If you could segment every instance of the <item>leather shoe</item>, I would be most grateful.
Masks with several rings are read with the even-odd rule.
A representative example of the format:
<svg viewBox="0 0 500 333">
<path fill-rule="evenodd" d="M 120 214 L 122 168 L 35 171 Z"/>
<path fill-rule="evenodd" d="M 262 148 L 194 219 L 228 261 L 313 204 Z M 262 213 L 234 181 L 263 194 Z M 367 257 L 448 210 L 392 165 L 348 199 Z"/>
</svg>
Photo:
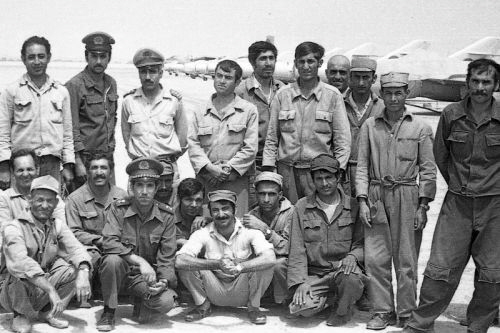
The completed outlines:
<svg viewBox="0 0 500 333">
<path fill-rule="evenodd" d="M 12 331 L 16 332 L 17 333 L 27 333 L 31 332 L 32 326 L 30 321 L 26 316 L 20 315 L 18 315 L 13 318 L 11 326 Z"/>
<path fill-rule="evenodd" d="M 372 330 L 380 330 L 384 329 L 388 326 L 392 326 L 396 325 L 397 320 L 396 316 L 394 312 L 389 312 L 387 313 L 377 313 L 373 314 L 372 318 L 367 322 L 366 328 Z"/>
<path fill-rule="evenodd" d="M 107 332 L 113 330 L 115 326 L 115 322 L 114 315 L 113 313 L 105 312 L 103 312 L 99 320 L 96 325 L 96 329 L 99 331 L 103 332 Z"/>
<path fill-rule="evenodd" d="M 267 320 L 267 319 L 266 315 L 259 310 L 257 309 L 253 310 L 249 310 L 248 313 L 248 317 L 250 321 L 254 324 L 261 325 L 266 324 Z"/>
<path fill-rule="evenodd" d="M 40 318 L 42 321 L 47 323 L 51 326 L 55 328 L 62 329 L 68 328 L 69 327 L 69 323 L 67 320 L 50 316 L 47 314 L 41 314 Z"/>
<path fill-rule="evenodd" d="M 398 317 L 398 321 L 397 326 L 399 328 L 403 328 L 405 327 L 407 322 L 409 321 L 410 317 Z"/>
<path fill-rule="evenodd" d="M 187 313 L 186 314 L 184 318 L 186 322 L 191 322 L 203 319 L 211 314 L 211 306 L 206 309 L 201 309 L 200 307 L 196 307 Z"/>
</svg>

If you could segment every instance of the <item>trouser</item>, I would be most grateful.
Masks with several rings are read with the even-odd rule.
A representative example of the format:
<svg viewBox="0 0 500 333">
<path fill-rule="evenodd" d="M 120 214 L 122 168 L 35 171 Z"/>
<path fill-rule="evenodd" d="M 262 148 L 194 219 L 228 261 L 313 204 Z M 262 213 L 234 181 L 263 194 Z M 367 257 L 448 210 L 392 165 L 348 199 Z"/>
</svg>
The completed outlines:
<svg viewBox="0 0 500 333">
<path fill-rule="evenodd" d="M 103 257 L 101 265 L 99 269 L 99 274 L 101 285 L 104 304 L 110 308 L 116 309 L 118 305 L 118 296 L 120 291 L 125 291 L 129 294 L 137 297 L 143 300 L 143 304 L 148 308 L 157 312 L 165 313 L 174 307 L 175 298 L 178 296 L 173 289 L 167 289 L 156 295 L 150 295 L 148 283 L 145 281 L 137 268 L 131 268 L 129 264 L 120 256 L 116 255 L 107 255 Z"/>
<path fill-rule="evenodd" d="M 261 165 L 262 161 L 260 161 L 260 165 L 258 168 L 258 161 L 256 160 L 254 164 L 249 170 L 247 173 L 248 175 L 248 204 L 249 210 L 252 209 L 258 205 L 256 189 L 254 184 L 255 182 L 256 177 L 262 172 L 261 169 Z"/>
<path fill-rule="evenodd" d="M 212 191 L 219 190 L 229 190 L 235 192 L 237 196 L 236 213 L 236 217 L 242 218 L 244 214 L 248 213 L 248 203 L 249 199 L 248 192 L 249 176 L 246 174 L 237 178 L 236 180 L 221 183 L 216 186 L 213 186 L 207 182 L 205 178 L 198 173 L 197 178 L 204 185 L 206 194 Z"/>
<path fill-rule="evenodd" d="M 287 285 L 287 265 L 288 259 L 285 257 L 278 257 L 274 266 L 274 270 L 273 275 L 271 286 L 272 286 L 273 294 L 275 303 L 281 304 L 289 298 L 289 293 Z"/>
<path fill-rule="evenodd" d="M 309 167 L 305 168 L 299 168 L 292 166 L 290 166 L 280 162 L 278 162 L 277 170 L 279 174 L 283 176 L 283 195 L 286 197 L 294 204 L 301 198 L 309 195 L 314 193 L 315 189 Z"/>
<path fill-rule="evenodd" d="M 463 271 L 471 255 L 476 267 L 474 278 L 474 292 L 467 310 L 467 320 L 470 332 L 487 332 L 489 326 L 496 316 L 500 299 L 500 224 L 498 220 L 500 213 L 500 196 L 473 197 L 467 197 L 448 192 L 444 200 L 434 233 L 429 261 L 424 274 L 424 278 L 420 293 L 420 300 L 418 308 L 414 310 L 408 325 L 416 329 L 432 332 L 434 323 L 438 316 L 445 311 L 450 302 L 459 283 Z"/>
<path fill-rule="evenodd" d="M 256 308 L 260 307 L 260 301 L 266 290 L 269 286 L 273 277 L 273 268 L 269 268 L 264 270 L 244 273 L 242 273 L 232 280 L 220 279 L 211 271 L 206 270 L 198 271 L 178 271 L 179 275 L 183 283 L 190 292 L 196 305 L 201 305 L 208 299 L 210 303 L 220 306 L 230 306 L 234 307 L 245 306 Z"/>
<path fill-rule="evenodd" d="M 356 198 L 355 184 L 355 179 L 357 167 L 357 164 L 353 162 L 348 162 L 346 170 L 343 178 L 341 181 L 342 188 L 345 194 L 350 196 L 354 198 Z"/>
<path fill-rule="evenodd" d="M 38 312 L 51 302 L 50 301 L 48 294 L 40 288 L 34 285 L 25 279 L 19 279 L 9 275 L 7 279 L 5 280 L 0 293 L 0 303 L 5 310 L 10 311 L 14 311 L 27 317 L 33 319 L 37 318 Z M 65 307 L 75 294 L 75 284 L 76 272 L 74 267 L 62 259 L 58 258 L 50 270 L 46 273 L 46 277 L 50 284 L 55 288 Z"/>
<path fill-rule="evenodd" d="M 327 297 L 329 293 L 335 294 L 337 302 L 336 311 L 337 314 L 342 316 L 350 313 L 355 303 L 362 295 L 364 287 L 363 280 L 360 274 L 352 273 L 348 275 L 337 271 L 329 273 L 322 277 L 316 276 L 309 276 L 307 281 L 311 286 L 311 293 L 317 297 Z M 324 310 L 328 306 L 326 302 L 321 302 L 322 306 L 300 310 L 294 314 L 301 316 L 309 317 Z"/>
<path fill-rule="evenodd" d="M 409 317 L 412 311 L 416 306 L 418 252 L 419 252 L 422 231 L 414 231 L 414 220 L 418 204 L 418 186 L 404 185 L 399 185 L 391 187 L 383 187 L 377 184 L 371 184 L 369 190 L 369 197 L 372 226 L 364 228 L 365 236 L 365 243 L 364 248 L 366 270 L 369 278 L 368 294 L 374 313 L 395 312 L 392 282 L 392 262 L 394 262 L 397 282 L 397 315 L 401 317 Z"/>
<path fill-rule="evenodd" d="M 61 183 L 61 162 L 60 158 L 57 157 L 52 155 L 46 155 L 39 157 L 39 176 L 49 175 L 53 177 Z"/>
<path fill-rule="evenodd" d="M 90 284 L 92 288 L 92 294 L 95 295 L 98 291 L 100 294 L 99 270 L 102 260 L 102 256 L 100 251 L 94 248 L 88 248 L 87 251 L 91 257 L 92 269 L 92 271 L 90 275 L 89 273 Z"/>
</svg>

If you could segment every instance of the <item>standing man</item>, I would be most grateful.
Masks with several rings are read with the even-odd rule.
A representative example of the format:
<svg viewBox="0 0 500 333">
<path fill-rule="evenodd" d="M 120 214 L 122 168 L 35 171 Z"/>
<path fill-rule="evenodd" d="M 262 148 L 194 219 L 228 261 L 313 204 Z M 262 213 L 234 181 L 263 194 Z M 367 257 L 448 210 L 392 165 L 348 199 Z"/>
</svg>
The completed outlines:
<svg viewBox="0 0 500 333">
<path fill-rule="evenodd" d="M 327 67 L 325 71 L 326 76 L 329 84 L 337 88 L 343 95 L 345 97 L 348 90 L 349 84 L 349 80 L 350 70 L 351 66 L 348 58 L 342 55 L 334 55 L 328 60 Z"/>
<path fill-rule="evenodd" d="M 185 321 L 197 321 L 211 314 L 211 303 L 221 306 L 247 306 L 249 320 L 255 324 L 266 324 L 266 315 L 259 310 L 261 298 L 270 284 L 273 276 L 273 271 L 272 267 L 275 263 L 275 256 L 271 244 L 267 242 L 260 231 L 244 228 L 240 221 L 235 217 L 236 201 L 237 197 L 235 193 L 227 190 L 218 190 L 208 194 L 209 200 L 209 208 L 213 221 L 205 227 L 193 233 L 188 241 L 176 255 L 176 267 L 183 283 L 191 293 L 196 305 L 194 309 L 187 313 L 185 317 Z M 203 253 L 203 258 L 198 256 Z"/>
<path fill-rule="evenodd" d="M 277 304 L 284 304 L 288 297 L 288 288 L 286 282 L 286 275 L 289 247 L 289 232 L 292 215 L 294 210 L 293 206 L 289 200 L 283 196 L 282 187 L 282 176 L 276 173 L 265 171 L 256 176 L 255 185 L 257 202 L 257 206 L 243 217 L 243 224 L 246 228 L 258 230 L 263 233 L 266 240 L 272 244 L 277 258 L 274 270 L 272 285 L 272 290 L 274 295 L 274 299 Z"/>
<path fill-rule="evenodd" d="M 363 262 L 363 237 L 362 226 L 356 220 L 355 215 L 351 213 L 351 198 L 343 193 L 338 183 L 340 172 L 339 162 L 329 154 L 321 154 L 312 160 L 310 169 L 316 189 L 315 193 L 298 201 L 296 205 L 292 220 L 290 243 L 289 265 L 287 274 L 288 286 L 294 291 L 293 300 L 290 306 L 290 312 L 307 317 L 324 310 L 328 293 L 332 291 L 336 293 L 337 299 L 327 320 L 327 326 L 341 326 L 350 321 L 354 310 L 354 304 L 361 297 L 363 290 L 363 274 L 360 267 Z"/>
<path fill-rule="evenodd" d="M 368 292 L 372 307 L 373 316 L 367 324 L 367 329 L 380 330 L 399 321 L 398 326 L 403 327 L 416 305 L 418 255 L 423 231 L 427 221 L 428 203 L 434 199 L 436 188 L 436 168 L 432 151 L 432 130 L 430 126 L 406 110 L 405 101 L 408 94 L 408 74 L 392 72 L 381 76 L 381 91 L 385 106 L 384 111 L 366 120 L 360 130 L 358 164 L 356 176 L 356 194 L 358 199 L 360 219 L 365 224 L 365 266 L 370 279 Z M 392 261 L 395 267 L 397 282 L 397 318 L 395 311 L 392 281 Z"/>
<path fill-rule="evenodd" d="M 423 283 L 420 292 L 420 302 L 418 308 L 413 311 L 411 318 L 404 332 L 433 332 L 434 322 L 448 306 L 459 283 L 463 271 L 472 254 L 476 267 L 474 278 L 474 292 L 467 310 L 468 332 L 487 332 L 490 325 L 496 316 L 500 299 L 500 242 L 500 226 L 498 222 L 500 199 L 500 150 L 497 144 L 500 133 L 500 103 L 492 96 L 499 86 L 499 64 L 486 58 L 469 62 L 466 80 L 468 88 L 468 95 L 463 101 L 451 104 L 444 109 L 437 128 L 434 152 L 439 169 L 449 188 L 441 209 L 434 233 L 430 257 L 425 270 Z"/>
<path fill-rule="evenodd" d="M 171 162 L 174 166 L 176 175 L 178 174 L 176 160 L 187 150 L 187 140 L 188 124 L 186 114 L 179 99 L 163 88 L 160 83 L 163 73 L 164 56 L 157 51 L 149 48 L 145 48 L 137 51 L 132 61 L 139 71 L 141 87 L 133 90 L 124 96 L 122 107 L 121 126 L 125 146 L 130 158 L 135 159 L 139 157 L 153 157 L 163 161 Z"/>
<path fill-rule="evenodd" d="M 60 185 L 53 177 L 47 175 L 33 180 L 31 187 L 30 212 L 19 218 L 6 222 L 2 230 L 3 244 L 2 256 L 5 260 L 2 273 L 6 273 L 6 277 L 1 287 L 0 296 L 0 304 L 6 310 L 14 313 L 11 329 L 15 332 L 31 332 L 31 320 L 38 318 L 56 328 L 67 328 L 70 324 L 65 320 L 57 317 L 62 314 L 72 297 L 76 295 L 79 301 L 84 301 L 90 296 L 89 273 L 91 266 L 91 260 L 85 249 L 78 241 L 64 222 L 58 219 L 54 219 L 52 214 L 57 203 Z"/>
<path fill-rule="evenodd" d="M 91 153 L 85 158 L 87 174 L 87 179 L 86 183 L 68 196 L 66 203 L 66 216 L 68 225 L 77 238 L 86 248 L 92 259 L 93 273 L 91 277 L 91 283 L 96 281 L 97 275 L 103 252 L 103 238 L 102 233 L 105 223 L 105 213 L 114 201 L 126 197 L 127 193 L 123 190 L 111 184 L 111 175 L 114 168 L 112 157 L 108 154 L 103 152 Z M 82 307 L 89 307 L 90 303 L 79 304 Z"/>
<path fill-rule="evenodd" d="M 21 49 L 21 58 L 27 71 L 18 81 L 8 86 L 0 96 L 0 189 L 8 189 L 11 177 L 9 162 L 12 150 L 27 149 L 34 150 L 39 159 L 39 175 L 52 175 L 57 180 L 61 180 L 61 162 L 63 167 L 62 178 L 66 186 L 70 185 L 73 179 L 73 167 L 75 160 L 72 129 L 73 130 L 68 90 L 62 85 L 48 76 L 46 70 L 51 58 L 51 46 L 46 38 L 34 36 L 24 42 Z"/>
<path fill-rule="evenodd" d="M 351 142 L 350 138 L 349 125 L 342 96 L 337 89 L 320 81 L 318 75 L 318 70 L 323 61 L 324 48 L 313 42 L 305 42 L 298 45 L 295 51 L 295 65 L 298 71 L 299 77 L 297 81 L 278 91 L 271 105 L 271 116 L 263 156 L 263 168 L 272 171 L 277 168 L 277 172 L 283 176 L 283 193 L 293 203 L 303 197 L 314 193 L 314 187 L 309 170 L 311 160 L 320 153 L 330 153 L 339 161 L 341 170 L 345 170 L 349 158 Z"/>
<path fill-rule="evenodd" d="M 381 113 L 384 109 L 384 101 L 370 90 L 377 78 L 376 72 L 377 62 L 367 57 L 356 57 L 352 59 L 352 67 L 350 71 L 349 89 L 346 93 L 344 98 L 346 111 L 350 126 L 351 138 L 351 151 L 347 167 L 345 180 L 346 182 L 343 187 L 345 193 L 355 198 L 355 179 L 357 164 L 359 137 L 360 128 L 367 119 L 372 116 Z"/>
<path fill-rule="evenodd" d="M 104 311 L 96 326 L 99 331 L 109 331 L 114 329 L 114 316 L 118 303 L 118 291 L 125 290 L 137 298 L 133 314 L 140 323 L 148 322 L 153 311 L 159 313 L 165 313 L 173 308 L 176 295 L 173 289 L 177 286 L 177 281 L 174 271 L 174 256 L 176 249 L 175 239 L 176 235 L 172 208 L 153 199 L 158 188 L 158 180 L 163 170 L 162 164 L 154 159 L 138 158 L 128 164 L 126 171 L 130 178 L 132 196 L 128 199 L 116 200 L 105 214 L 106 223 L 102 232 L 103 238 L 103 247 L 105 255 L 99 268 L 99 272 L 104 304 Z"/>
<path fill-rule="evenodd" d="M 112 45 L 116 42 L 110 35 L 104 32 L 95 32 L 87 35 L 81 40 L 85 45 L 85 58 L 87 65 L 84 70 L 69 80 L 65 85 L 69 92 L 71 101 L 71 109 L 73 125 L 73 134 L 75 154 L 75 177 L 73 191 L 85 183 L 87 172 L 85 168 L 86 160 L 90 155 L 92 151 L 99 151 L 108 154 L 109 161 L 113 164 L 113 156 L 116 144 L 115 139 L 115 129 L 117 121 L 117 102 L 118 98 L 116 81 L 110 76 L 104 73 L 111 59 Z M 114 170 L 110 170 L 113 184 L 114 182 Z"/>
<path fill-rule="evenodd" d="M 241 67 L 235 62 L 231 60 L 223 60 L 217 64 L 215 72 L 214 85 L 216 92 L 210 99 L 206 107 L 195 112 L 193 121 L 188 139 L 189 143 L 189 154 L 191 162 L 197 177 L 203 184 L 207 191 L 222 189 L 230 190 L 236 193 L 237 198 L 236 216 L 241 217 L 248 211 L 248 204 L 249 172 L 253 165 L 258 148 L 258 112 L 256 106 L 242 99 L 233 92 L 240 81 L 242 73 Z"/>
</svg>

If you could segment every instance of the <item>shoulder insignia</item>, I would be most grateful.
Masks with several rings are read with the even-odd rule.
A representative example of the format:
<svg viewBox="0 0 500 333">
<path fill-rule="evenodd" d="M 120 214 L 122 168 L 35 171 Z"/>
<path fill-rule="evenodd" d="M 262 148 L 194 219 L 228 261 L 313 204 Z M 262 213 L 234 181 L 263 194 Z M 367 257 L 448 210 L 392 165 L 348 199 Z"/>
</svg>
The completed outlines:
<svg viewBox="0 0 500 333">
<path fill-rule="evenodd" d="M 127 93 L 123 95 L 123 99 L 124 98 L 127 96 L 135 93 L 137 89 L 133 89 Z"/>
<path fill-rule="evenodd" d="M 125 199 L 119 199 L 115 201 L 117 207 L 118 206 L 123 206 L 128 205 L 130 204 L 130 200 L 127 198 L 123 198 Z"/>
<path fill-rule="evenodd" d="M 173 209 L 168 205 L 161 202 L 159 202 L 157 201 L 156 203 L 159 209 L 167 212 L 173 214 Z"/>
</svg>

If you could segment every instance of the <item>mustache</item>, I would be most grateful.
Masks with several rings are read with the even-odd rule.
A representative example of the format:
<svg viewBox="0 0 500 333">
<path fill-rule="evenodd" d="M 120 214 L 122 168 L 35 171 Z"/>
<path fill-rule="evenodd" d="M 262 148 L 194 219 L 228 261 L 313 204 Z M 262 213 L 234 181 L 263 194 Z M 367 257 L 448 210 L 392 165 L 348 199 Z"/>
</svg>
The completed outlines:
<svg viewBox="0 0 500 333">
<path fill-rule="evenodd" d="M 482 91 L 475 91 L 477 92 L 473 92 L 472 95 L 477 96 L 488 96 L 488 94 Z"/>
<path fill-rule="evenodd" d="M 221 220 L 224 220 L 228 218 L 228 216 L 217 216 L 213 219 L 219 221 Z"/>
</svg>

